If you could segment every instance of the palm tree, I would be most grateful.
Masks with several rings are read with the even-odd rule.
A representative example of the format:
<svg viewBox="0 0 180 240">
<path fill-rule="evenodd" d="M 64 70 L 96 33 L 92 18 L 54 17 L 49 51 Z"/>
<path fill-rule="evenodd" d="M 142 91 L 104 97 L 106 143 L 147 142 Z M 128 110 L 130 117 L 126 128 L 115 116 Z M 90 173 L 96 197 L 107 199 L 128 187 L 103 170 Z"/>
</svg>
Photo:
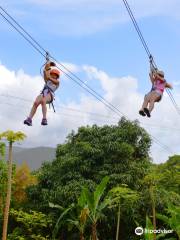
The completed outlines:
<svg viewBox="0 0 180 240">
<path fill-rule="evenodd" d="M 154 169 L 152 166 L 152 170 L 143 180 L 143 181 L 149 188 L 149 193 L 151 202 L 152 212 L 153 224 L 154 232 L 153 236 L 154 234 L 153 240 L 156 240 L 157 239 L 155 229 L 156 231 L 156 192 L 158 187 L 157 187 L 159 180 L 160 182 L 161 174 L 157 175 L 155 171 L 153 173 L 153 169 Z"/>
<path fill-rule="evenodd" d="M 49 205 L 51 208 L 55 208 L 61 210 L 59 211 L 63 211 L 62 212 L 59 217 L 53 230 L 52 235 L 52 239 L 55 240 L 59 231 L 60 227 L 68 220 L 65 218 L 74 207 L 74 206 L 73 202 L 69 207 L 65 208 L 64 208 L 61 206 L 57 204 L 49 203 Z"/>
<path fill-rule="evenodd" d="M 149 230 L 153 231 L 154 229 L 153 223 L 152 223 L 150 219 L 146 214 L 146 229 Z M 149 231 L 148 231 L 144 233 L 144 239 L 147 240 L 153 240 L 154 239 L 154 235 Z"/>
<path fill-rule="evenodd" d="M 101 200 L 102 196 L 103 195 L 107 184 L 109 180 L 109 177 L 105 176 L 107 177 L 104 177 L 99 185 L 97 185 L 97 186 L 94 193 L 91 193 L 88 189 L 84 187 L 82 191 L 82 195 L 84 198 L 89 210 L 89 218 L 92 223 L 91 231 L 92 239 L 93 240 L 97 240 L 97 223 L 100 218 L 102 218 L 102 212 L 109 204 L 110 206 L 110 199 L 106 197 L 104 200 Z"/>
<path fill-rule="evenodd" d="M 124 207 L 131 207 L 134 202 L 138 200 L 138 198 L 139 198 L 137 193 L 129 188 L 128 189 L 126 184 L 123 184 L 122 187 L 115 187 L 110 190 L 109 194 L 111 201 L 111 208 L 114 207 L 118 207 L 117 218 L 117 225 L 116 236 L 116 240 L 119 240 L 119 236 L 120 222 L 121 208 Z"/>
<path fill-rule="evenodd" d="M 9 130 L 9 131 L 4 132 L 1 134 L 0 135 L 0 139 L 6 139 L 9 143 L 9 149 L 8 166 L 8 175 L 7 192 L 5 206 L 4 212 L 3 227 L 3 231 L 2 240 L 6 240 L 7 238 L 7 233 L 8 221 L 10 204 L 11 194 L 12 175 L 12 155 L 13 143 L 15 142 L 25 140 L 23 139 L 27 136 L 24 133 L 20 132 L 14 132 Z"/>
<path fill-rule="evenodd" d="M 69 222 L 70 224 L 75 226 L 79 231 L 80 235 L 80 240 L 85 240 L 84 235 L 86 223 L 89 215 L 89 209 L 86 207 L 84 207 L 80 212 L 79 217 L 78 215 L 78 219 L 73 217 L 72 218 L 67 220 L 68 224 Z"/>
<path fill-rule="evenodd" d="M 168 236 L 170 237 L 165 236 L 168 234 L 162 233 L 161 233 L 157 235 L 156 238 L 157 240 L 161 239 L 160 240 L 162 239 L 171 240 L 176 240 L 177 238 L 172 237 Z M 146 227 L 144 227 L 148 230 L 149 230 L 153 231 L 154 229 L 153 223 L 152 223 L 150 219 L 146 214 Z M 154 240 L 154 236 L 150 231 L 146 231 L 144 234 L 144 240 Z M 160 214 L 157 214 L 157 218 L 158 218 L 162 220 L 164 219 L 164 216 L 166 220 L 169 220 L 168 217 L 165 216 Z M 177 227 L 179 224 L 179 222 L 176 223 L 178 224 Z"/>
<path fill-rule="evenodd" d="M 69 207 L 65 208 L 61 207 L 63 206 L 52 204 L 54 203 L 49 203 L 49 206 L 52 208 L 56 208 L 60 210 L 61 212 L 61 213 L 57 221 L 54 229 L 52 235 L 53 239 L 55 239 L 59 231 L 60 227 L 66 223 L 68 223 L 69 226 L 72 225 L 76 227 L 79 231 L 80 235 L 80 240 L 84 240 L 84 233 L 86 224 L 89 214 L 89 210 L 87 206 L 86 205 L 85 200 L 82 193 L 78 199 L 78 203 L 76 205 L 72 204 Z"/>
<path fill-rule="evenodd" d="M 5 153 L 5 144 L 0 142 L 0 160 L 4 159 Z"/>
<path fill-rule="evenodd" d="M 167 211 L 167 212 L 169 216 L 167 216 L 160 214 L 156 214 L 157 218 L 161 220 L 165 223 L 172 229 L 177 233 L 179 240 L 180 238 L 180 207 L 178 206 L 174 206 L 171 204 L 169 204 Z"/>
<path fill-rule="evenodd" d="M 3 212 L 3 201 L 4 203 L 3 199 L 4 191 L 5 184 L 4 184 L 6 181 L 6 163 L 4 162 L 5 150 L 5 144 L 0 142 L 0 193 L 1 191 L 0 200 L 0 213 Z"/>
<path fill-rule="evenodd" d="M 153 225 L 154 230 L 155 232 L 156 228 L 156 209 L 155 194 L 155 186 L 152 184 L 150 184 L 149 189 L 150 196 L 151 200 L 152 208 Z M 153 240 L 156 240 L 156 233 L 154 232 L 154 234 Z"/>
</svg>

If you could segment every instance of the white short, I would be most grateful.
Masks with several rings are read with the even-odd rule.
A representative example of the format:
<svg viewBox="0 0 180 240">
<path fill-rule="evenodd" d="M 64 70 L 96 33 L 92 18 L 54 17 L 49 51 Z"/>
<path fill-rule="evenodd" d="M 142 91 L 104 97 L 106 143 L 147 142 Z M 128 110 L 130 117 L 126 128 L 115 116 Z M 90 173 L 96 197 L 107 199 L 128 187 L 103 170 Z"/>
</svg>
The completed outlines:
<svg viewBox="0 0 180 240">
<path fill-rule="evenodd" d="M 45 86 L 41 92 L 41 94 L 44 98 L 45 97 L 49 94 L 51 95 L 51 101 L 52 103 L 55 98 L 55 96 L 54 92 L 51 91 L 47 88 Z"/>
</svg>

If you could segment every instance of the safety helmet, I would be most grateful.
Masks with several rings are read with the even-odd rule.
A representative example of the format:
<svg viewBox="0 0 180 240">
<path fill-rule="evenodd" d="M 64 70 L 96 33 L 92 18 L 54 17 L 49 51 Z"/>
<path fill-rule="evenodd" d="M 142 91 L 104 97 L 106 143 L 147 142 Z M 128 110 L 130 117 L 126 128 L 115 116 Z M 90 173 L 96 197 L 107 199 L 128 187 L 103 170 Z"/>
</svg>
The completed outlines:
<svg viewBox="0 0 180 240">
<path fill-rule="evenodd" d="M 55 67 L 51 67 L 50 74 L 52 74 L 52 73 L 57 75 L 59 79 L 60 73 L 59 69 Z"/>
<path fill-rule="evenodd" d="M 159 71 L 158 69 L 157 74 L 163 78 L 164 78 L 164 72 L 160 70 Z"/>
</svg>

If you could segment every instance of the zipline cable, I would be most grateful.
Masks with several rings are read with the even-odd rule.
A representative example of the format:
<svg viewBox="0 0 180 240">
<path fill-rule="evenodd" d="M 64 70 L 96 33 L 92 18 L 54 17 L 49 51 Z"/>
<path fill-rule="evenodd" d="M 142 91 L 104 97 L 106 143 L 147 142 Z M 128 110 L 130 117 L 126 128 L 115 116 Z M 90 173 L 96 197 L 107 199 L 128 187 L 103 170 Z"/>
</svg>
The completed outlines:
<svg viewBox="0 0 180 240">
<path fill-rule="evenodd" d="M 128 0 L 123 0 L 123 2 L 132 21 L 136 31 L 137 31 L 137 33 L 144 48 L 148 56 L 151 63 L 153 64 L 154 68 L 158 69 L 157 68 L 157 66 L 154 60 L 147 44 L 139 27 L 132 11 L 128 2 L 126 1 Z M 172 103 L 177 111 L 177 112 L 180 116 L 180 109 L 173 96 L 169 89 L 166 89 L 166 91 Z"/>
<path fill-rule="evenodd" d="M 57 61 L 50 53 L 49 56 L 50 57 L 57 63 L 61 66 L 67 71 L 74 77 L 84 85 L 87 87 L 88 88 L 86 88 L 73 79 L 72 77 L 63 70 L 57 66 L 64 74 L 72 80 L 76 82 L 79 86 L 83 88 L 95 97 L 94 93 L 95 94 L 98 96 L 98 100 L 102 102 L 101 100 L 103 100 L 104 103 L 107 107 L 107 104 L 111 106 L 110 110 L 111 109 L 112 111 L 112 108 L 119 112 L 120 112 L 121 115 L 125 115 L 123 113 L 118 110 L 120 109 L 118 109 L 110 103 L 93 89 L 89 86 L 82 80 L 78 77 L 63 64 Z M 0 6 L 0 10 L 1 8 L 5 14 L 7 14 L 14 23 L 17 24 L 18 27 L 35 43 L 46 53 L 48 53 L 49 52 L 45 50 L 30 34 L 9 14 L 8 14 L 6 10 Z M 10 21 L 0 13 L 11 25 L 12 26 L 14 27 L 14 25 L 10 23 Z M 28 39 L 23 35 L 25 34 L 21 34 L 26 40 Z M 33 46 L 31 42 L 31 45 L 37 49 L 37 48 L 33 43 Z M 20 33 L 20 31 L 15 27 L 16 30 Z M 30 43 L 29 39 L 28 42 Z M 44 53 L 43 56 L 45 57 Z M 92 92 L 92 93 L 90 92 L 91 90 Z"/>
<path fill-rule="evenodd" d="M 167 152 L 173 154 L 173 151 L 168 147 L 160 142 L 157 138 L 153 137 L 154 142 L 162 148 Z M 152 136 L 152 135 L 151 134 L 151 136 Z"/>
<path fill-rule="evenodd" d="M 35 44 L 32 43 L 28 38 L 11 23 L 4 15 L 0 13 L 3 18 L 13 27 L 32 45 L 41 55 L 45 57 L 45 55 L 34 45 L 36 44 L 38 47 L 47 54 L 48 53 L 31 35 L 14 19 L 1 5 L 0 8 L 16 25 L 32 40 Z M 104 102 L 111 106 L 114 109 L 119 110 L 113 106 L 113 105 L 106 101 L 106 99 L 105 99 L 90 87 L 86 84 L 78 77 L 63 64 L 57 61 L 53 56 L 49 55 L 53 60 L 54 60 L 67 71 L 74 77 L 80 81 L 82 83 L 88 87 L 86 88 L 85 88 L 73 79 L 71 78 L 72 77 L 60 68 L 59 69 L 68 77 L 72 80 L 76 82 L 80 87 L 82 87 L 91 94 L 95 97 L 94 94 L 90 93 L 89 90 L 96 94 L 99 98 L 98 97 L 98 101 L 100 97 L 103 101 Z M 136 21 L 128 4 L 127 1 L 125 3 L 128 11 L 132 17 L 132 20 L 138 32 L 146 51 L 148 54 L 148 56 L 151 56 L 150 52 L 147 45 L 139 28 Z M 172 97 L 173 96 L 168 93 L 169 96 L 172 100 Z M 175 100 L 173 101 L 173 99 L 172 101 L 176 106 Z M 177 108 L 177 106 L 174 107 L 180 112 L 179 111 Z M 120 113 L 123 115 L 121 111 Z M 155 66 L 155 61 L 154 64 Z"/>
<path fill-rule="evenodd" d="M 153 139 L 155 143 L 161 147 L 169 153 L 172 153 L 172 150 L 167 146 L 160 142 L 157 138 L 152 135 L 150 135 Z M 22 101 L 28 102 L 32 102 L 32 101 L 21 97 L 10 95 L 0 94 L 0 96 L 6 97 L 10 97 L 16 99 L 18 99 Z M 93 115 L 97 116 L 97 114 L 96 113 L 86 112 L 82 112 L 84 113 Z M 65 115 L 69 116 L 69 114 L 64 114 L 57 112 L 58 115 Z M 8 105 L 11 106 L 15 106 L 15 105 L 8 103 L 3 103 Z M 99 115 L 106 118 L 110 118 L 111 117 L 105 116 Z M 115 118 L 112 118 L 109 120 L 114 119 L 118 120 L 118 119 L 114 117 Z M 77 109 L 73 109 L 73 111 L 77 111 Z M 173 129 L 177 131 L 178 130 L 180 130 L 180 129 Z M 148 124 L 144 124 L 140 122 L 141 124 L 146 125 Z M 64 108 L 68 110 L 70 109 L 68 108 Z M 98 119 L 93 119 L 96 120 Z"/>
<path fill-rule="evenodd" d="M 168 95 L 172 103 L 177 111 L 178 114 L 180 114 L 180 109 L 175 100 L 170 90 L 171 89 L 165 88 L 166 92 Z M 150 57 L 150 68 L 151 72 L 156 72 L 158 68 L 157 67 L 157 66 L 153 60 L 152 54 Z"/>
<path fill-rule="evenodd" d="M 166 91 L 169 96 L 169 97 L 171 100 L 178 113 L 179 115 L 180 113 L 180 109 L 175 100 L 172 94 L 169 89 L 166 89 Z"/>
<path fill-rule="evenodd" d="M 0 8 L 13 22 L 27 35 L 40 49 L 47 53 L 47 51 L 33 38 L 20 24 L 6 11 L 1 5 Z"/>
<path fill-rule="evenodd" d="M 32 43 L 16 26 L 14 26 L 14 23 L 13 25 L 0 11 L 0 15 L 14 28 L 25 40 L 29 42 L 30 45 L 34 47 L 33 48 L 37 49 L 35 50 L 38 51 L 43 57 L 47 57 Z"/>
<path fill-rule="evenodd" d="M 150 58 L 151 54 L 147 44 L 138 25 L 136 20 L 127 1 L 125 0 L 123 0 L 125 6 L 131 19 L 136 30 L 140 39 L 145 50 L 149 58 Z"/>
<path fill-rule="evenodd" d="M 150 135 L 153 139 L 156 144 L 158 145 L 164 150 L 169 153 L 173 153 L 171 149 L 167 146 L 161 143 L 158 139 L 151 135 Z M 78 117 L 82 119 L 82 116 L 78 115 L 73 115 L 65 113 L 61 113 L 63 112 L 59 113 L 57 112 L 55 113 L 59 115 L 63 116 L 62 115 L 66 117 L 73 117 L 74 120 L 74 117 Z M 0 102 L 0 105 L 3 104 L 13 107 L 17 107 L 17 105 L 12 104 L 4 102 Z M 104 123 L 104 121 L 99 120 L 101 119 L 96 119 L 90 118 L 90 120 L 99 121 Z M 47 112 L 53 113 L 55 112 L 49 111 Z M 118 123 L 116 122 L 112 123 L 114 124 Z M 21 107 L 20 105 L 19 107 Z"/>
<path fill-rule="evenodd" d="M 71 71 L 63 64 L 59 62 L 53 57 L 50 55 L 53 60 L 60 65 L 67 71 L 75 78 L 79 81 L 80 81 L 82 85 L 80 86 L 84 88 L 85 85 L 89 90 L 90 91 L 91 91 L 94 96 L 95 93 L 97 97 L 101 99 L 100 101 L 104 103 L 106 105 L 108 104 L 110 107 L 110 109 L 118 114 L 119 113 L 120 115 L 118 116 L 122 115 L 127 118 L 128 118 L 125 114 L 124 116 L 124 112 L 123 114 L 119 109 L 109 102 L 97 92 L 91 87 L 87 84 L 81 79 L 77 76 Z"/>
<path fill-rule="evenodd" d="M 168 95 L 172 103 L 177 111 L 178 114 L 180 114 L 180 109 L 175 100 L 171 92 L 168 88 L 165 88 L 166 92 Z M 156 72 L 157 71 L 157 67 L 155 63 L 154 61 L 153 63 L 153 58 L 154 57 L 150 56 L 150 71 L 152 72 Z"/>
<path fill-rule="evenodd" d="M 101 102 L 112 111 L 116 112 L 118 115 L 118 113 L 122 114 L 118 116 L 122 117 L 120 116 L 123 115 L 127 118 L 121 111 L 112 104 L 110 103 L 103 97 L 82 80 L 78 77 L 64 65 L 58 62 L 54 57 L 49 54 L 49 58 L 50 57 L 55 60 L 55 62 L 64 68 L 64 69 L 70 73 L 70 75 L 61 68 L 57 66 L 63 73 L 77 84 L 82 88 L 84 89 L 92 95 Z M 17 27 L 16 27 L 1 13 L 0 13 L 7 22 L 25 38 L 36 50 L 38 50 L 39 53 L 45 57 L 46 57 L 34 44 L 17 29 Z M 17 25 L 29 36 L 31 36 L 30 34 L 25 31 L 23 27 L 22 28 L 20 24 Z M 47 51 L 39 44 L 38 44 L 45 53 L 49 52 Z M 32 36 L 31 39 L 32 40 L 37 44 L 37 42 Z M 3 11 L 7 14 L 6 12 L 0 5 L 0 9 L 3 9 Z M 15 20 L 12 18 L 15 23 L 17 24 Z M 8 16 L 10 16 L 9 13 Z M 79 82 L 80 80 L 80 84 Z M 77 79 L 74 79 L 75 78 Z"/>
<path fill-rule="evenodd" d="M 111 109 L 112 111 L 112 108 L 115 109 L 123 115 L 119 110 L 105 99 L 93 89 L 89 86 L 82 80 L 78 77 L 63 64 L 57 61 L 54 57 L 49 54 L 49 58 L 50 57 L 57 63 L 61 66 L 67 71 L 74 77 L 80 81 L 83 85 L 87 86 L 88 89 L 84 88 L 85 87 L 81 85 L 76 81 L 68 74 L 60 68 L 57 66 L 64 74 L 72 80 L 76 82 L 78 85 L 82 87 L 87 91 L 94 96 L 96 96 L 88 91 L 90 90 L 98 96 L 98 100 L 102 99 L 105 103 L 106 103 L 112 107 Z M 48 53 L 49 52 L 45 50 L 30 34 L 14 19 L 1 5 L 0 8 L 22 31 L 36 44 L 46 53 Z M 11 25 L 12 26 L 14 27 L 14 25 L 9 22 L 7 18 L 6 18 L 0 13 Z M 33 47 L 35 47 L 37 51 L 37 49 L 33 43 Z M 16 30 L 18 29 L 16 28 L 15 28 Z M 22 35 L 23 37 L 25 36 L 23 35 Z M 28 39 L 26 38 L 25 38 L 26 40 Z M 108 106 L 106 104 L 104 105 Z"/>
<path fill-rule="evenodd" d="M 92 115 L 93 116 L 107 119 L 116 121 L 116 124 L 118 120 L 119 122 L 119 118 L 114 116 L 105 115 L 93 112 L 85 111 L 75 108 L 69 107 L 65 107 L 64 105 L 60 105 L 55 107 L 58 109 L 61 109 L 67 111 L 73 112 L 80 113 L 88 115 Z M 140 123 L 140 124 L 161 129 L 170 131 L 171 130 L 176 131 L 180 131 L 180 128 L 177 128 L 159 125 L 153 124 L 149 124 L 141 122 Z M 33 101 L 29 99 L 24 98 L 12 95 L 6 94 L 0 94 L 0 97 L 4 97 L 9 99 L 10 98 L 18 100 L 25 102 L 32 103 Z M 4 104 L 12 106 L 16 106 L 16 104 L 13 104 L 5 102 L 0 101 L 0 104 Z M 61 114 L 60 112 L 56 112 L 57 114 Z M 25 106 L 20 106 L 23 107 Z M 52 113 L 54 113 L 53 111 Z M 83 116 L 82 114 L 81 116 Z"/>
<path fill-rule="evenodd" d="M 110 103 L 99 94 L 93 89 L 90 87 L 83 81 L 73 73 L 70 71 L 64 66 L 67 71 L 71 73 L 71 76 L 64 71 L 58 67 L 62 72 L 72 80 L 78 84 L 79 86 L 83 88 L 87 91 L 97 99 L 114 112 L 119 116 L 123 115 L 124 117 L 128 119 L 128 117 L 123 114 L 120 110 Z M 33 48 L 35 48 L 42 56 L 46 58 L 46 55 L 42 53 L 37 47 L 37 46 L 30 41 L 17 27 L 12 24 L 10 20 L 8 20 L 1 12 L 0 15 L 16 30 L 19 34 L 23 36 L 23 38 L 29 42 Z M 155 137 L 151 135 L 152 138 L 156 140 L 156 144 L 157 142 L 157 141 Z M 20 28 L 27 34 L 23 27 Z M 31 39 L 32 40 L 37 44 L 33 37 L 32 39 L 32 36 Z M 47 50 L 46 52 L 44 48 L 42 48 L 45 52 L 47 54 L 48 51 Z M 170 152 L 169 151 L 167 146 L 166 146 L 167 147 L 166 151 Z M 72 76 L 73 76 L 77 79 L 76 81 Z M 5 12 L 3 8 L 1 6 L 1 10 L 2 8 L 4 12 Z M 80 83 L 77 81 L 78 80 L 82 83 Z M 57 62 L 58 64 L 63 65 L 61 64 Z M 15 23 L 17 22 L 13 20 Z M 159 145 L 161 144 L 159 141 Z M 38 44 L 40 47 L 41 45 Z M 20 27 L 19 23 L 17 26 L 19 25 Z M 163 145 L 164 144 L 160 145 L 163 146 Z M 51 54 L 50 56 L 52 57 Z M 28 35 L 30 35 L 29 33 Z M 85 86 L 87 87 L 84 87 Z"/>
</svg>

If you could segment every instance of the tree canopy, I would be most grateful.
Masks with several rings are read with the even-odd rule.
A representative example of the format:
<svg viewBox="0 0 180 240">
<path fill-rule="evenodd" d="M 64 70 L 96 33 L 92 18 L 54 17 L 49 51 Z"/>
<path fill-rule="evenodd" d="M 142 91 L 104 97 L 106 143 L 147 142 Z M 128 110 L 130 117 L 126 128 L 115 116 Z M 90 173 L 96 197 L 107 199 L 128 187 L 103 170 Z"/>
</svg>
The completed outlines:
<svg viewBox="0 0 180 240">
<path fill-rule="evenodd" d="M 70 240 L 79 239 L 84 240 L 89 239 L 90 235 L 95 239 L 114 240 L 112 239 L 135 240 L 140 238 L 135 235 L 134 231 L 137 226 L 145 227 L 150 226 L 150 229 L 155 229 L 155 223 L 157 228 L 169 228 L 175 225 L 173 234 L 156 236 L 163 240 L 176 239 L 179 234 L 179 227 L 174 209 L 179 211 L 180 201 L 180 155 L 171 156 L 165 163 L 155 165 L 149 155 L 151 143 L 151 139 L 148 133 L 141 127 L 137 121 L 132 122 L 122 118 L 117 125 L 93 126 L 80 127 L 76 133 L 73 130 L 67 137 L 65 143 L 57 145 L 56 156 L 53 162 L 46 162 L 42 164 L 41 168 L 34 172 L 30 173 L 28 168 L 25 164 L 20 168 L 14 168 L 13 183 L 12 207 L 10 211 L 10 222 L 9 239 L 57 239 Z M 5 161 L 1 161 L 0 168 L 1 173 L 0 180 L 0 187 L 5 186 L 7 179 L 7 165 Z M 153 239 L 156 235 L 148 234 L 145 238 Z M 32 223 L 31 219 L 35 217 L 37 221 Z"/>
<path fill-rule="evenodd" d="M 151 143 L 151 139 L 145 130 L 139 126 L 138 122 L 130 122 L 123 118 L 122 119 L 117 126 L 106 126 L 100 127 L 96 125 L 79 128 L 77 133 L 72 132 L 67 138 L 66 143 L 57 146 L 56 159 L 51 163 L 45 163 L 39 171 L 39 185 L 29 191 L 32 201 L 39 201 L 48 206 L 48 201 L 60 203 L 64 203 L 64 199 L 67 205 L 68 204 L 76 200 L 81 191 L 82 185 L 88 185 L 92 191 L 96 184 L 100 182 L 102 178 L 108 175 L 110 179 L 108 190 L 113 186 L 124 183 L 133 189 L 137 189 L 141 179 L 145 176 L 151 161 L 149 157 L 149 150 Z"/>
</svg>

